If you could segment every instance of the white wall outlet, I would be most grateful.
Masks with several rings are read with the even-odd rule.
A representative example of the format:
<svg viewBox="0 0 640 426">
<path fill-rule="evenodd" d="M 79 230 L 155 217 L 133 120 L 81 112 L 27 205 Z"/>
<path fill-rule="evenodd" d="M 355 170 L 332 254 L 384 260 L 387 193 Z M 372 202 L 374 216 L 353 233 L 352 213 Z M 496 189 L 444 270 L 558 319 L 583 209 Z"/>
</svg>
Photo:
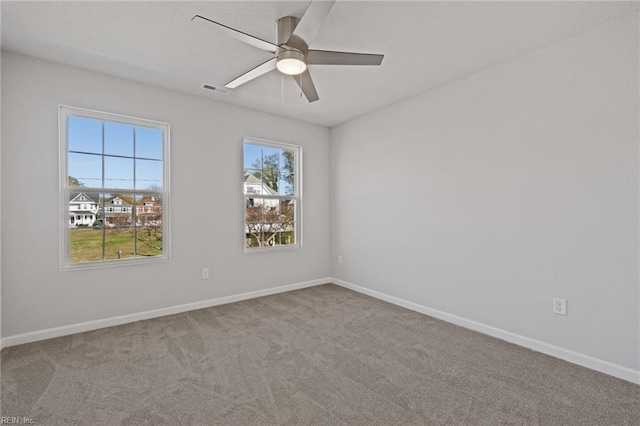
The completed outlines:
<svg viewBox="0 0 640 426">
<path fill-rule="evenodd" d="M 562 315 L 567 315 L 567 303 L 566 299 L 558 298 L 553 297 L 553 304 L 552 306 L 554 315 L 555 314 Z"/>
<path fill-rule="evenodd" d="M 203 279 L 208 279 L 210 275 L 210 269 L 208 268 L 202 268 L 201 273 L 202 280 Z"/>
<path fill-rule="evenodd" d="M 342 264 L 343 262 L 343 257 L 340 253 L 340 255 L 338 255 L 337 260 L 339 264 Z"/>
</svg>

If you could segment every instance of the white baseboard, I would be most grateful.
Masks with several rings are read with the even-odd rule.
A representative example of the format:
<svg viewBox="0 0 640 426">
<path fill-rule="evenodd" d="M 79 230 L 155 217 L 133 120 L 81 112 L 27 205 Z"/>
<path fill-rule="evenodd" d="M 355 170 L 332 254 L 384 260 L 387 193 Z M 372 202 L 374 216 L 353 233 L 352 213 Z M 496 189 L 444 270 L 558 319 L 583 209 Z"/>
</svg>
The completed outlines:
<svg viewBox="0 0 640 426">
<path fill-rule="evenodd" d="M 471 320 L 434 309 L 363 287 L 335 278 L 331 278 L 332 283 L 357 292 L 445 321 L 469 329 L 524 347 L 600 372 L 640 385 L 640 371 L 635 370 L 593 357 L 523 336 Z"/>
<path fill-rule="evenodd" d="M 131 314 L 74 324 L 5 337 L 0 340 L 0 348 L 18 345 L 78 333 L 159 317 L 235 302 L 281 293 L 304 288 L 330 283 L 330 278 L 319 279 L 292 284 L 213 299 Z"/>
</svg>

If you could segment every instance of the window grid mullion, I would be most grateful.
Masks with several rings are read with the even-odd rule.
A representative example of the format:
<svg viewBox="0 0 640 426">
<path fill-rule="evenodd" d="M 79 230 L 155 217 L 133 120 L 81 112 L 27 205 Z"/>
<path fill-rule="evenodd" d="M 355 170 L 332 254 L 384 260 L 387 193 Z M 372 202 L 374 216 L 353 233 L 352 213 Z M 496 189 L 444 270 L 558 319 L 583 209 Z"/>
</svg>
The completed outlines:
<svg viewBox="0 0 640 426">
<path fill-rule="evenodd" d="M 102 223 L 102 255 L 101 260 L 104 261 L 106 260 L 106 222 L 105 199 L 105 194 L 103 191 L 100 196 L 102 199 L 102 210 L 103 214 Z M 105 155 L 104 157 L 105 149 L 105 124 L 103 120 L 101 123 L 102 141 L 101 139 L 102 147 L 102 185 L 103 189 L 105 185 Z"/>
<path fill-rule="evenodd" d="M 80 154 L 85 155 L 91 155 L 109 157 L 118 158 L 131 159 L 135 157 L 126 155 L 110 154 L 105 154 L 85 151 L 71 150 L 69 150 L 68 153 Z M 162 162 L 163 160 L 162 159 L 142 157 L 136 157 L 134 158 L 144 160 L 151 161 Z"/>
<path fill-rule="evenodd" d="M 136 194 L 133 194 L 133 203 L 131 207 L 132 211 L 131 212 L 133 232 L 133 254 L 134 258 L 137 257 L 138 252 L 137 247 L 137 226 L 136 207 L 135 209 L 136 201 Z M 134 191 L 137 187 L 136 172 L 136 132 L 136 127 L 132 125 L 133 139 L 133 185 Z"/>
</svg>

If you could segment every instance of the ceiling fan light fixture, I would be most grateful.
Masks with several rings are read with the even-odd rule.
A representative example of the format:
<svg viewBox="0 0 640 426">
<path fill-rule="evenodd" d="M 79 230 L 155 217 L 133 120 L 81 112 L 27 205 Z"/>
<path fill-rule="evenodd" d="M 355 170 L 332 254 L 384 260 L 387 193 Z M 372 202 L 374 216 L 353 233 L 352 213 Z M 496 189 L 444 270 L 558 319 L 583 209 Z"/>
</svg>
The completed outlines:
<svg viewBox="0 0 640 426">
<path fill-rule="evenodd" d="M 279 71 L 284 74 L 291 75 L 297 75 L 301 74 L 306 71 L 307 67 L 304 55 L 300 52 L 293 50 L 284 50 L 277 55 L 277 59 L 276 66 Z"/>
</svg>

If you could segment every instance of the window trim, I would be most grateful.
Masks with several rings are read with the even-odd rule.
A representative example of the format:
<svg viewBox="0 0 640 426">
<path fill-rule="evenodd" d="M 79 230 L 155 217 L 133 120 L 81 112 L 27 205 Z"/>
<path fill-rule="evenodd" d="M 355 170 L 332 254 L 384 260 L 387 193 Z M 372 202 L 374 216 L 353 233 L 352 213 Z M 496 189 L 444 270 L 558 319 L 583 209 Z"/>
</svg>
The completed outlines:
<svg viewBox="0 0 640 426">
<path fill-rule="evenodd" d="M 59 171 L 59 215 L 58 219 L 59 233 L 59 259 L 61 271 L 80 270 L 137 264 L 145 264 L 166 261 L 170 259 L 171 222 L 170 167 L 170 127 L 169 123 L 101 111 L 82 108 L 65 105 L 58 105 Z M 67 161 L 68 155 L 67 120 L 68 116 L 74 116 L 105 121 L 111 121 L 124 124 L 156 128 L 163 130 L 163 188 L 161 192 L 163 198 L 162 213 L 162 255 L 146 258 L 140 257 L 125 259 L 102 260 L 93 262 L 73 263 L 69 262 L 69 227 L 68 223 L 69 207 L 69 193 L 77 191 L 77 188 L 71 188 L 68 183 L 68 166 Z M 100 188 L 88 187 L 88 191 L 110 193 L 130 192 L 121 188 Z M 135 189 L 135 193 L 141 195 L 158 194 L 158 191 L 142 190 Z"/>
<path fill-rule="evenodd" d="M 243 212 L 243 218 L 242 222 L 244 239 L 243 246 L 245 254 L 262 253 L 267 253 L 301 249 L 303 246 L 303 205 L 303 146 L 294 144 L 281 142 L 246 136 L 242 139 L 242 172 L 240 177 Z M 245 193 L 244 188 L 244 159 L 245 153 L 244 149 L 246 143 L 255 144 L 276 148 L 293 150 L 295 154 L 295 169 L 294 174 L 296 177 L 294 184 L 294 196 L 288 196 L 257 194 L 254 198 L 279 199 L 286 198 L 291 198 L 295 200 L 296 209 L 295 212 L 295 228 L 296 244 L 262 247 L 246 247 L 246 232 L 247 228 L 246 219 L 246 199 L 249 194 Z"/>
</svg>

